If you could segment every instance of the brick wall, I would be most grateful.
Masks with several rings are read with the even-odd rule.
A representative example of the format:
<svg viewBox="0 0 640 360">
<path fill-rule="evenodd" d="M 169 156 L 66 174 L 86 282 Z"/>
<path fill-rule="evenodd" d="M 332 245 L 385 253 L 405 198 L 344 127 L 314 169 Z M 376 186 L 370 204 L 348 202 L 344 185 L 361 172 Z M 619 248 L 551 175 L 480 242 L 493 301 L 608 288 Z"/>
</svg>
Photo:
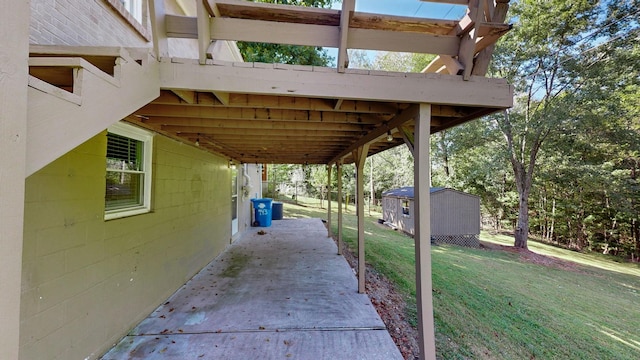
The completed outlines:
<svg viewBox="0 0 640 360">
<path fill-rule="evenodd" d="M 154 138 L 153 213 L 108 221 L 104 221 L 104 203 L 106 136 L 103 132 L 28 178 L 26 182 L 25 222 L 21 311 L 20 359 L 95 359 L 225 248 L 230 238 L 230 172 L 226 160 L 159 135 Z"/>
<path fill-rule="evenodd" d="M 146 38 L 138 32 L 126 17 L 122 15 L 106 0 L 31 0 L 30 44 L 56 45 L 115 46 L 121 46 L 140 47 L 151 46 L 150 39 L 150 29 L 149 20 L 139 26 L 147 31 Z M 118 0 L 113 0 L 114 4 L 118 4 Z"/>
</svg>

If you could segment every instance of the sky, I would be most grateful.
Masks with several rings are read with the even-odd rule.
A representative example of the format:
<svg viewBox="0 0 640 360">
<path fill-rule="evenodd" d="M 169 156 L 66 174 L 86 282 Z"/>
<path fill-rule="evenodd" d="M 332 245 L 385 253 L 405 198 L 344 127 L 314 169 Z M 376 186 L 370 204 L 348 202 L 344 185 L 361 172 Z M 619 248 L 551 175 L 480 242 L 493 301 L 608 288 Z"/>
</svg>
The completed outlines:
<svg viewBox="0 0 640 360">
<path fill-rule="evenodd" d="M 374 13 L 401 16 L 457 20 L 463 17 L 466 11 L 466 6 L 425 2 L 418 0 L 356 0 L 356 11 L 361 12 Z M 337 49 L 333 48 L 325 48 L 330 56 L 334 58 L 334 65 L 337 58 Z M 367 52 L 369 58 L 373 60 L 377 54 L 376 50 Z M 340 10 L 342 6 L 341 2 L 332 4 L 332 8 Z"/>
<path fill-rule="evenodd" d="M 356 0 L 356 11 L 364 12 L 385 14 L 403 16 L 444 19 L 460 19 L 464 14 L 466 10 L 465 6 L 446 4 L 440 4 L 425 2 L 417 0 Z M 340 10 L 342 6 L 341 2 L 333 4 L 332 8 Z"/>
</svg>

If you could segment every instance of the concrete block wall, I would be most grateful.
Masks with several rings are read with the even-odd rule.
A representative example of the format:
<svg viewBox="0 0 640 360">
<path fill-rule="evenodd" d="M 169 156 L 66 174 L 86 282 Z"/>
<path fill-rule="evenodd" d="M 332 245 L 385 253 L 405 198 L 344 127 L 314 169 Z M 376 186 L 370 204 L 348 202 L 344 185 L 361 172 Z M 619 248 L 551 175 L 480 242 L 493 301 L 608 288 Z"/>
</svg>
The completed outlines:
<svg viewBox="0 0 640 360">
<path fill-rule="evenodd" d="M 106 133 L 103 132 L 26 179 L 25 221 L 21 310 L 20 359 L 96 359 L 131 328 L 223 250 L 230 242 L 231 233 L 230 216 L 230 172 L 227 160 L 159 135 L 154 138 L 152 213 L 113 220 L 104 221 Z"/>
<path fill-rule="evenodd" d="M 46 45 L 101 46 L 118 46 L 141 47 L 151 46 L 151 31 L 149 19 L 139 26 L 146 31 L 146 37 L 136 30 L 130 19 L 122 15 L 111 5 L 109 0 L 31 0 L 30 43 Z M 117 0 L 113 3 L 118 4 Z"/>
</svg>

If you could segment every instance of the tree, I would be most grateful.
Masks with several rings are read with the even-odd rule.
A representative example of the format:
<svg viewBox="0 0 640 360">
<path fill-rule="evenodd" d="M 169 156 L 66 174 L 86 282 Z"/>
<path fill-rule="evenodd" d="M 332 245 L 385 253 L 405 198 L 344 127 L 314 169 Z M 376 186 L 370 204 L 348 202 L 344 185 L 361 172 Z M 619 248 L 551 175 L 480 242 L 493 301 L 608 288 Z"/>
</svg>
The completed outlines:
<svg viewBox="0 0 640 360">
<path fill-rule="evenodd" d="M 542 145 L 552 131 L 558 129 L 566 118 L 566 109 L 565 94 L 576 90 L 575 73 L 568 70 L 566 64 L 571 62 L 574 56 L 585 49 L 587 43 L 580 43 L 581 37 L 595 29 L 598 9 L 597 2 L 585 0 L 572 1 L 558 0 L 519 0 L 510 10 L 513 20 L 518 22 L 514 31 L 499 44 L 493 66 L 494 72 L 510 80 L 515 86 L 518 94 L 514 108 L 493 118 L 505 138 L 505 146 L 514 176 L 518 195 L 518 218 L 514 234 L 515 239 L 514 246 L 526 249 L 529 232 L 529 199 L 537 160 Z"/>
<path fill-rule="evenodd" d="M 249 62 L 278 63 L 302 65 L 327 66 L 335 60 L 321 47 L 299 46 L 291 45 L 248 42 L 238 42 L 237 45 L 245 61 Z M 330 7 L 334 0 L 252 0 L 259 2 L 301 6 L 320 7 Z"/>
</svg>

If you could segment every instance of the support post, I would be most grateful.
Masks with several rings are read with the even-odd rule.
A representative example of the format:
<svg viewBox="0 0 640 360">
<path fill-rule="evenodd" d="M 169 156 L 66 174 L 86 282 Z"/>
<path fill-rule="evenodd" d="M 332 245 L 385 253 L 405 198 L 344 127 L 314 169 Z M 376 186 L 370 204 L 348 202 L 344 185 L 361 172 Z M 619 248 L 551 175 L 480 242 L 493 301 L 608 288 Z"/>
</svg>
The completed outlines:
<svg viewBox="0 0 640 360">
<path fill-rule="evenodd" d="M 432 293 L 431 258 L 430 236 L 431 238 L 430 219 L 430 138 L 431 104 L 420 104 L 419 111 L 415 126 L 414 187 L 415 211 L 415 238 L 416 280 L 416 295 L 420 353 L 420 359 L 436 360 Z"/>
<path fill-rule="evenodd" d="M 364 207 L 363 170 L 368 152 L 369 145 L 367 144 L 354 151 L 354 157 L 356 164 L 356 195 L 358 239 L 358 293 L 365 293 L 365 274 L 366 270 L 365 263 L 365 252 L 364 229 Z"/>
<path fill-rule="evenodd" d="M 203 0 L 196 1 L 197 9 L 197 19 L 198 35 L 199 57 L 199 64 L 206 64 L 207 53 L 210 43 L 211 45 L 210 18 L 209 13 L 205 6 Z"/>
<path fill-rule="evenodd" d="M 342 248 L 343 244 L 342 233 L 342 194 L 342 161 L 338 161 L 336 165 L 337 169 L 337 201 L 338 211 L 337 217 L 338 237 L 338 255 L 342 255 Z"/>
<path fill-rule="evenodd" d="M 30 5 L 28 1 L 19 1 L 1 0 L 0 5 L 6 9 L 12 10 L 0 13 L 0 36 L 3 40 L 0 49 L 0 320 L 0 359 L 19 359 L 21 287 L 25 190 L 28 92 L 28 72 Z"/>
<path fill-rule="evenodd" d="M 151 22 L 154 53 L 156 60 L 160 61 L 161 58 L 168 58 L 169 54 L 168 39 L 166 34 L 165 17 L 164 0 L 149 0 L 149 6 L 150 18 Z"/>
<path fill-rule="evenodd" d="M 332 165 L 327 165 L 327 180 L 328 178 L 327 187 L 327 195 L 328 203 L 327 210 L 328 214 L 327 215 L 327 219 L 328 237 L 332 237 L 331 221 L 332 217 L 331 206 L 331 175 Z"/>
</svg>

